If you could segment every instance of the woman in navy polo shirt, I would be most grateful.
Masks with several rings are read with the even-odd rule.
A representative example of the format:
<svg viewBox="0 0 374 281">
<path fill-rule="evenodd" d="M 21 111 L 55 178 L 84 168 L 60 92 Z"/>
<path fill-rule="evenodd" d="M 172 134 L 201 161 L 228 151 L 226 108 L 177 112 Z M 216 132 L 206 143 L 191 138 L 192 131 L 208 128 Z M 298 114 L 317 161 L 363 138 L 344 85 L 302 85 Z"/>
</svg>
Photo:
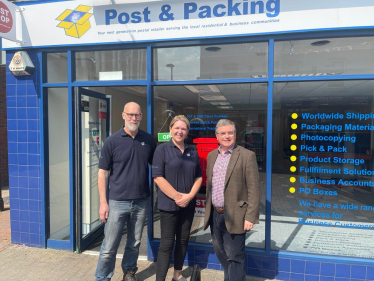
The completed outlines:
<svg viewBox="0 0 374 281">
<path fill-rule="evenodd" d="M 153 160 L 152 175 L 159 188 L 158 193 L 158 209 L 160 210 L 161 238 L 157 262 L 156 281 L 161 281 L 165 280 L 167 274 L 175 239 L 174 260 L 174 273 L 172 281 L 179 280 L 186 280 L 181 273 L 189 239 L 193 219 L 196 200 L 195 196 L 199 190 L 202 182 L 202 172 L 200 166 L 197 150 L 185 143 L 190 127 L 188 119 L 182 115 L 174 117 L 170 124 L 170 128 L 171 140 L 158 146 L 155 151 Z"/>
</svg>

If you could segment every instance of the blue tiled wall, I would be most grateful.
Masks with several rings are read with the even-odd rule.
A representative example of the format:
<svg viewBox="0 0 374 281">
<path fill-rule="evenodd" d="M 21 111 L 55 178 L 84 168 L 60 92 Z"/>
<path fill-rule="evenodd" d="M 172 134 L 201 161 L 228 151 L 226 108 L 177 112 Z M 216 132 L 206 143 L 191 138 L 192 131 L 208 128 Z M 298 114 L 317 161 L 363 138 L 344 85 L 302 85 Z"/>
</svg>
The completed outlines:
<svg viewBox="0 0 374 281">
<path fill-rule="evenodd" d="M 374 280 L 374 265 L 367 265 L 371 263 L 363 262 L 361 265 L 359 258 L 353 262 L 348 262 L 340 261 L 338 256 L 335 263 L 331 258 L 327 259 L 322 256 L 315 256 L 313 260 L 298 258 L 284 258 L 262 255 L 252 255 L 246 254 L 247 275 L 257 276 L 263 278 L 290 281 L 355 281 Z M 186 257 L 185 264 L 190 266 L 197 264 L 202 268 L 206 268 L 218 270 L 223 270 L 215 254 L 213 248 L 208 247 L 194 246 L 190 245 Z M 154 254 L 151 260 L 157 261 L 158 245 L 158 241 L 153 241 L 151 247 Z M 321 261 L 315 261 L 320 258 Z"/>
<path fill-rule="evenodd" d="M 296 281 L 300 280 L 305 281 L 343 281 L 348 280 L 353 281 L 374 280 L 374 266 L 350 264 L 349 262 L 344 263 L 343 261 L 337 263 L 330 261 L 322 262 L 324 261 L 315 261 L 299 259 L 253 256 L 247 256 L 247 274 L 256 275 L 252 273 L 257 273 L 256 276 L 271 278 L 275 278 L 281 280 L 289 280 Z M 273 265 L 269 268 L 269 262 Z M 260 268 L 255 266 L 261 264 Z M 338 262 L 339 257 L 335 258 Z M 324 260 L 322 256 L 320 260 Z M 273 267 L 273 270 L 268 269 Z"/>
<path fill-rule="evenodd" d="M 39 113 L 39 99 L 38 94 L 39 90 L 37 53 L 33 51 L 27 51 L 36 69 L 33 75 L 16 77 L 11 74 L 8 67 L 15 52 L 7 52 L 6 56 L 7 66 L 6 78 L 7 86 L 6 90 L 7 94 L 8 144 L 9 176 L 9 186 L 11 229 L 11 235 L 12 243 L 38 247 L 42 246 L 42 237 L 41 228 L 42 224 L 41 211 L 41 167 Z"/>
</svg>

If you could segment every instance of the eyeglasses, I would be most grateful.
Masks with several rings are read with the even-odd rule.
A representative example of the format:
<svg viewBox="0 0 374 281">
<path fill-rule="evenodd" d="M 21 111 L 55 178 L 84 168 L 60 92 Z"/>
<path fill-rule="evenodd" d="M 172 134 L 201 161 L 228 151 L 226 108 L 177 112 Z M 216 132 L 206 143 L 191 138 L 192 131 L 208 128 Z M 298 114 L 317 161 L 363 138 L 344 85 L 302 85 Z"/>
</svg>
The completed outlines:
<svg viewBox="0 0 374 281">
<path fill-rule="evenodd" d="M 135 117 L 135 119 L 140 119 L 142 115 L 142 113 L 138 114 L 134 114 L 123 112 L 124 113 L 131 119 Z"/>
<path fill-rule="evenodd" d="M 215 134 L 218 135 L 222 137 L 224 137 L 226 134 L 230 136 L 234 136 L 235 135 L 235 131 L 231 131 L 227 132 L 223 132 L 217 133 Z"/>
</svg>

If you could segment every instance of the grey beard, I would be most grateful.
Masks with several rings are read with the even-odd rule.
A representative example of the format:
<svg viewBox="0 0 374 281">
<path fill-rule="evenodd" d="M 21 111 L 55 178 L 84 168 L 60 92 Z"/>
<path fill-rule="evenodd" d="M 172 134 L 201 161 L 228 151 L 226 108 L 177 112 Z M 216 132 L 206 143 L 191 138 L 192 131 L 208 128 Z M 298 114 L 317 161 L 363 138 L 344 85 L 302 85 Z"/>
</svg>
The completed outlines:
<svg viewBox="0 0 374 281">
<path fill-rule="evenodd" d="M 128 123 L 125 123 L 126 128 L 130 131 L 133 132 L 137 130 L 139 128 L 140 122 L 138 124 L 134 125 L 133 126 Z"/>
</svg>

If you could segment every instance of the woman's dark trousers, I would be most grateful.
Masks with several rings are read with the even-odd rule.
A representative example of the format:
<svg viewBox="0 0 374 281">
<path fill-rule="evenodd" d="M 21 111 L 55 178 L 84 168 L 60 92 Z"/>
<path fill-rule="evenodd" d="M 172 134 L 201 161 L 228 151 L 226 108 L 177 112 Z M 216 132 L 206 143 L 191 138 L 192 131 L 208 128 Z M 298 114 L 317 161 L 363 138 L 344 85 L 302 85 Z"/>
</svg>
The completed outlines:
<svg viewBox="0 0 374 281">
<path fill-rule="evenodd" d="M 194 209 L 188 208 L 182 208 L 178 211 L 164 211 L 160 210 L 161 234 L 161 240 L 157 260 L 156 281 L 164 281 L 170 264 L 171 256 L 175 240 L 174 259 L 174 270 L 182 270 L 183 265 L 186 253 L 192 224 L 194 215 Z"/>
</svg>

